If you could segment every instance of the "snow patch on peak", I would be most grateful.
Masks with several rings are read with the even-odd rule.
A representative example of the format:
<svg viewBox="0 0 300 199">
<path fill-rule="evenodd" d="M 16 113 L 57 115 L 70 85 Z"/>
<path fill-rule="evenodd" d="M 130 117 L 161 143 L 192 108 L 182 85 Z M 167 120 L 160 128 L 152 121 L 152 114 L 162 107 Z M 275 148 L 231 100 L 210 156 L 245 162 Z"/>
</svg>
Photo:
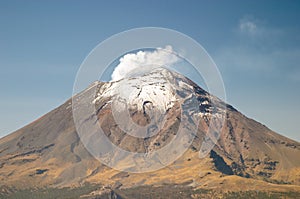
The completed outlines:
<svg viewBox="0 0 300 199">
<path fill-rule="evenodd" d="M 108 97 L 113 96 L 114 100 L 122 101 L 126 101 L 129 105 L 136 108 L 140 111 L 142 111 L 144 107 L 145 103 L 150 103 L 154 109 L 164 112 L 173 106 L 175 101 L 177 101 L 176 94 L 176 90 L 173 86 L 169 81 L 170 73 L 168 70 L 161 68 L 153 70 L 149 73 L 142 76 L 130 78 L 123 79 L 117 82 L 113 82 L 110 87 L 104 90 L 104 92 L 99 95 L 97 93 L 96 98 L 93 102 L 94 103 L 102 97 Z"/>
</svg>

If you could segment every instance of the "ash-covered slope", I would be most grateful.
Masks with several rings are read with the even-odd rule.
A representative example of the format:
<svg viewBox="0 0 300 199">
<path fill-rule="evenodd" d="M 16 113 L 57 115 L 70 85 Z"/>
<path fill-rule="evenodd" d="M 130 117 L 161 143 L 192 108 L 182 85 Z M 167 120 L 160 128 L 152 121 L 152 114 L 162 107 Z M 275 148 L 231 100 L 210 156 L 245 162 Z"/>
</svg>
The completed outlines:
<svg viewBox="0 0 300 199">
<path fill-rule="evenodd" d="M 177 73 L 164 69 L 157 69 L 143 76 L 124 79 L 116 82 L 96 82 L 84 91 L 73 98 L 77 103 L 73 105 L 73 109 L 79 109 L 85 106 L 92 106 L 96 111 L 96 115 L 92 116 L 83 114 L 78 120 L 84 124 L 92 121 L 101 126 L 105 135 L 113 144 L 126 151 L 145 153 L 159 150 L 167 146 L 172 140 L 180 128 L 180 124 L 184 119 L 196 121 L 198 127 L 194 132 L 193 140 L 187 151 L 175 162 L 157 171 L 137 174 L 117 171 L 102 164 L 85 148 L 76 131 L 72 113 L 72 101 L 71 99 L 59 107 L 19 130 L 5 137 L 0 140 L 0 186 L 20 188 L 78 186 L 87 182 L 94 183 L 116 188 L 126 188 L 147 185 L 178 184 L 184 183 L 197 188 L 215 188 L 235 190 L 244 189 L 299 190 L 300 178 L 300 144 L 273 132 L 262 124 L 246 117 L 232 107 L 211 95 L 187 78 Z M 199 151 L 211 125 L 222 129 L 217 143 L 207 157 L 199 159 Z M 117 162 L 112 165 L 129 170 L 136 167 L 140 164 L 129 163 L 128 159 L 123 160 L 116 154 L 110 158 L 109 162 Z M 144 127 L 149 136 L 143 139 L 130 120 L 140 127 Z M 90 132 L 88 139 L 96 143 L 101 140 L 95 139 L 96 132 Z M 187 113 L 183 115 L 181 105 L 188 104 Z M 164 164 L 164 157 L 156 161 Z M 163 126 L 155 125 L 164 120 Z M 93 99 L 89 101 L 80 101 L 83 99 Z M 220 123 L 220 118 L 224 119 L 224 123 Z M 167 158 L 169 151 L 164 151 Z M 86 98 L 81 96 L 91 96 Z"/>
</svg>

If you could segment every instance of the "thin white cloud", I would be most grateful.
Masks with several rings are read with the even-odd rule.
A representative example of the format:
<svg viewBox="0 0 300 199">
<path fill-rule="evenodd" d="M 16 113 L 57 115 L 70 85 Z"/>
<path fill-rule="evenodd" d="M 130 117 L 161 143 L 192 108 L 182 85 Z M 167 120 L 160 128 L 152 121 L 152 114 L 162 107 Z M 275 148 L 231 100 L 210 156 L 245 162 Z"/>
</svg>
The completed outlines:
<svg viewBox="0 0 300 199">
<path fill-rule="evenodd" d="M 298 76 L 300 69 L 300 47 L 292 48 L 285 48 L 286 43 L 289 43 L 293 36 L 295 37 L 296 33 L 293 33 L 288 30 L 276 27 L 269 26 L 267 23 L 262 23 L 262 20 L 252 17 L 247 16 L 240 19 L 236 26 L 238 29 L 235 40 L 229 45 L 221 47 L 216 54 L 215 58 L 217 63 L 228 71 L 232 70 L 246 73 L 249 72 L 263 73 L 276 78 L 284 78 L 289 81 L 298 81 Z"/>
<path fill-rule="evenodd" d="M 225 44 L 219 48 L 213 57 L 222 72 L 226 85 L 228 99 L 236 103 L 236 107 L 247 115 L 257 119 L 273 129 L 295 139 L 299 140 L 299 137 L 293 132 L 297 132 L 298 126 L 293 124 L 299 118 L 300 112 L 296 107 L 299 107 L 299 92 L 298 85 L 300 81 L 300 63 L 299 28 L 295 27 L 281 26 L 277 26 L 262 19 L 242 17 L 234 26 L 232 38 L 229 38 Z M 288 119 L 283 120 L 281 115 L 286 115 Z"/>
<path fill-rule="evenodd" d="M 156 50 L 152 51 L 139 51 L 136 53 L 130 53 L 125 55 L 119 60 L 120 62 L 116 67 L 113 72 L 111 76 L 112 81 L 116 81 L 128 76 L 133 76 L 136 74 L 143 73 L 159 67 L 167 67 L 179 61 L 178 57 L 171 46 L 167 46 L 164 48 L 157 48 Z"/>
<path fill-rule="evenodd" d="M 240 31 L 244 33 L 255 34 L 257 31 L 257 26 L 255 22 L 247 20 L 245 21 L 246 20 L 242 20 L 241 22 L 240 20 L 239 29 Z"/>
<path fill-rule="evenodd" d="M 271 41 L 273 42 L 280 37 L 286 37 L 286 30 L 280 29 L 275 27 L 271 27 L 264 21 L 260 19 L 258 19 L 252 16 L 243 16 L 239 21 L 236 28 L 235 29 L 239 35 L 240 36 L 244 37 L 245 36 L 253 42 L 254 41 L 262 42 Z"/>
<path fill-rule="evenodd" d="M 237 28 L 239 33 L 243 35 L 254 37 L 262 37 L 266 35 L 264 34 L 269 34 L 271 30 L 268 26 L 267 28 L 266 25 L 263 21 L 252 16 L 247 16 L 249 15 L 242 17 L 239 21 Z M 272 35 L 275 33 L 277 34 L 276 30 Z"/>
</svg>

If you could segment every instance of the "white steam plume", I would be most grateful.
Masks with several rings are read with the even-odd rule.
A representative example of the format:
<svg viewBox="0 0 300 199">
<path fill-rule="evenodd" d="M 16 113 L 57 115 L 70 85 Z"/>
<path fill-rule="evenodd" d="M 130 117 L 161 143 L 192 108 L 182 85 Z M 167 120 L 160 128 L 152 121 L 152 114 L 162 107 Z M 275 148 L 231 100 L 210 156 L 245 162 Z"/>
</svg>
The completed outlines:
<svg viewBox="0 0 300 199">
<path fill-rule="evenodd" d="M 116 67 L 113 72 L 111 76 L 112 81 L 116 81 L 121 79 L 125 77 L 132 76 L 146 72 L 154 69 L 159 67 L 163 67 L 170 66 L 175 63 L 179 61 L 177 54 L 173 51 L 172 46 L 169 46 L 169 45 L 164 48 L 157 48 L 156 50 L 152 51 L 139 51 L 136 53 L 130 53 L 125 55 L 119 60 L 120 62 Z"/>
</svg>

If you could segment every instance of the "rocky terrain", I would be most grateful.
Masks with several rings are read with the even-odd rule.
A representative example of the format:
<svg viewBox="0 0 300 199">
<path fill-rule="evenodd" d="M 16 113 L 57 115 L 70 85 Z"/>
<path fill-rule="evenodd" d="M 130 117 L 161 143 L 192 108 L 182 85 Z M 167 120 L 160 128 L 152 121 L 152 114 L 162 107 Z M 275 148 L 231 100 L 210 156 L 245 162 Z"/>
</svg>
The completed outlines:
<svg viewBox="0 0 300 199">
<path fill-rule="evenodd" d="M 300 143 L 287 138 L 272 131 L 265 126 L 245 116 L 237 110 L 204 90 L 187 78 L 175 72 L 164 69 L 157 69 L 149 73 L 136 77 L 123 79 L 116 82 L 94 82 L 91 86 L 49 113 L 7 136 L 0 139 L 0 197 L 15 197 L 17 193 L 34 198 L 34 193 L 53 195 L 61 190 L 65 193 L 79 193 L 68 198 L 131 198 L 151 198 L 151 194 L 159 194 L 154 198 L 177 198 L 232 197 L 233 192 L 243 194 L 250 197 L 279 197 L 284 193 L 286 197 L 295 198 L 300 192 Z M 104 137 L 121 150 L 110 150 L 103 141 Z M 146 158 L 133 153 L 156 155 L 155 161 Z M 86 135 L 77 130 L 86 126 L 94 126 L 88 130 Z M 212 149 L 203 146 L 204 142 L 217 142 Z M 174 147 L 173 140 L 180 149 L 176 155 L 170 152 Z M 93 115 L 85 114 L 89 108 L 96 111 Z M 103 131 L 103 135 L 99 136 L 98 127 Z M 97 151 L 89 150 L 90 145 Z M 176 140 L 181 132 L 183 136 Z M 184 148 L 184 141 L 189 144 Z M 135 152 L 129 154 L 121 151 Z M 202 157 L 198 154 L 208 154 Z M 170 161 L 176 156 L 176 161 Z M 99 154 L 97 150 L 104 152 Z"/>
</svg>

